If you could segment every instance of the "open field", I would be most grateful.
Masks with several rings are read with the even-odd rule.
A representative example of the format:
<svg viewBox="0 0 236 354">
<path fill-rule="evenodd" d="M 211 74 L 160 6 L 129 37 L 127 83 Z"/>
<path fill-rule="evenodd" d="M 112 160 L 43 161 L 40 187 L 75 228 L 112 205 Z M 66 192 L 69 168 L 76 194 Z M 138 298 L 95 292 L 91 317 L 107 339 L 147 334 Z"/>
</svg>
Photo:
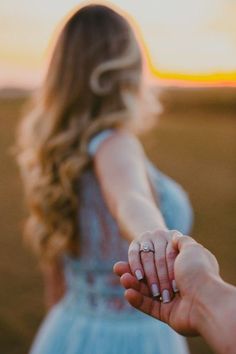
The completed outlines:
<svg viewBox="0 0 236 354">
<path fill-rule="evenodd" d="M 222 277 L 236 285 L 236 157 L 236 107 L 234 103 L 235 91 L 227 94 L 218 92 L 199 93 L 202 99 L 198 100 L 195 92 L 181 92 L 183 93 L 168 92 L 162 97 L 167 107 L 156 129 L 143 138 L 147 153 L 159 168 L 181 183 L 188 192 L 195 210 L 195 226 L 192 234 L 201 242 L 215 253 L 220 262 Z M 23 208 L 21 186 L 18 173 L 13 159 L 9 153 L 9 149 L 14 141 L 14 132 L 25 100 L 21 98 L 10 99 L 6 97 L 0 100 L 0 147 L 1 165 L 0 202 L 1 228 L 0 267 L 1 284 L 0 291 L 0 341 L 1 353 L 8 354 L 25 354 L 44 312 L 42 297 L 42 286 L 36 263 L 30 253 L 23 248 L 21 240 L 20 229 L 22 219 L 25 213 Z M 211 352 L 205 343 L 199 338 L 189 340 L 191 348 L 193 354 L 210 354 Z M 227 97 L 222 100 L 223 94 Z"/>
</svg>

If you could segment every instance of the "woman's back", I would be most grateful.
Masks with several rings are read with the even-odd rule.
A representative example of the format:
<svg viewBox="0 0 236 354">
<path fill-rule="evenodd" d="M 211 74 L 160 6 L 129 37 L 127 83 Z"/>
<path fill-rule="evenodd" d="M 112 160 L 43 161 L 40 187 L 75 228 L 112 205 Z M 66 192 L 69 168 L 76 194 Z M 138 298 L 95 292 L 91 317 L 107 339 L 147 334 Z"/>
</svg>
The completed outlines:
<svg viewBox="0 0 236 354">
<path fill-rule="evenodd" d="M 97 177 L 92 165 L 80 177 L 78 183 L 78 195 L 79 201 L 78 220 L 80 239 L 80 253 L 78 257 L 74 258 L 68 254 L 63 257 L 67 290 L 63 299 L 55 306 L 46 319 L 39 333 L 32 350 L 32 354 L 51 354 L 57 353 L 86 354 L 97 353 L 110 354 L 113 347 L 115 353 L 131 353 L 131 347 L 134 353 L 156 353 L 160 354 L 173 353 L 180 354 L 187 353 L 186 345 L 182 338 L 161 322 L 157 323 L 153 320 L 135 310 L 125 301 L 118 277 L 113 274 L 112 267 L 116 261 L 122 259 L 126 260 L 129 243 L 122 236 L 116 221 L 112 216 L 107 206 Z M 192 222 L 192 211 L 186 194 L 179 185 L 159 171 L 147 160 L 147 172 L 155 194 L 168 227 L 177 229 L 182 232 L 189 233 Z M 97 148 L 109 134 L 102 133 L 94 138 L 92 142 Z M 148 333 L 147 340 L 143 336 Z"/>
<path fill-rule="evenodd" d="M 112 268 L 115 262 L 121 259 L 127 260 L 127 256 L 129 244 L 127 240 L 122 236 L 117 223 L 111 214 L 106 203 L 94 169 L 90 167 L 81 176 L 78 183 L 78 196 L 79 200 L 78 221 L 80 252 L 78 259 L 69 256 L 65 257 L 65 266 L 68 291 L 76 291 L 80 299 L 80 304 L 82 311 L 86 308 L 92 313 L 97 315 L 98 313 L 108 316 L 114 310 L 118 315 L 123 308 L 125 316 L 132 314 L 136 314 L 127 304 L 122 296 L 119 281 L 112 273 Z M 188 198 L 185 192 L 178 184 L 158 170 L 147 160 L 147 171 L 155 197 L 159 204 L 167 226 L 170 229 L 176 229 L 187 235 L 190 231 L 192 220 L 192 213 Z M 106 138 L 115 132 L 104 131 L 96 136 L 90 143 L 89 148 L 90 154 L 94 155 L 99 146 Z"/>
</svg>

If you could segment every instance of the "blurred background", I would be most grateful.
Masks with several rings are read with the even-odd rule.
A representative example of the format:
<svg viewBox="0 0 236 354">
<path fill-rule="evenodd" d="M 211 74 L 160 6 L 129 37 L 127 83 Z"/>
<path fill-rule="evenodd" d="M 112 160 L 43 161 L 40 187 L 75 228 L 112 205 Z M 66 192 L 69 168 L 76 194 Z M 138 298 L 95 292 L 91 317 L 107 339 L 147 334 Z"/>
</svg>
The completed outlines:
<svg viewBox="0 0 236 354">
<path fill-rule="evenodd" d="M 117 6 L 124 11 L 138 27 L 150 54 L 150 62 L 160 98 L 164 108 L 157 127 L 144 137 L 143 141 L 148 155 L 159 168 L 182 184 L 188 192 L 195 211 L 194 237 L 214 253 L 219 261 L 223 278 L 236 285 L 236 157 L 236 0 L 181 0 L 174 2 L 170 0 L 148 0 L 144 1 L 124 0 L 105 2 Z M 9 150 L 14 143 L 15 131 L 23 109 L 33 90 L 39 86 L 43 78 L 52 42 L 65 15 L 82 2 L 73 0 L 40 0 L 21 0 L 20 4 L 15 0 L 1 0 L 0 5 L 0 152 L 1 161 L 0 206 L 1 223 L 0 272 L 1 277 L 0 294 L 0 342 L 1 352 L 5 354 L 22 354 L 27 353 L 30 343 L 45 312 L 43 301 L 43 290 L 38 266 L 32 255 L 24 248 L 21 238 L 21 227 L 25 214 L 21 184 L 15 162 Z M 198 337 L 189 340 L 192 354 L 208 354 L 212 353 L 204 341 Z"/>
</svg>

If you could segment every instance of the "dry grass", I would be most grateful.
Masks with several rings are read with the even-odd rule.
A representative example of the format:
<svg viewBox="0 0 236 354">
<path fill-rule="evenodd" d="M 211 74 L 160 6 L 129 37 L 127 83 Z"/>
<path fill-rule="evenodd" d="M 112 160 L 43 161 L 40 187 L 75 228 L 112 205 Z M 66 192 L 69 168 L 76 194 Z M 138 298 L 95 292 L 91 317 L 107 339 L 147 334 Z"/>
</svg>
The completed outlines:
<svg viewBox="0 0 236 354">
<path fill-rule="evenodd" d="M 218 104 L 220 99 L 211 99 L 211 105 L 191 105 L 191 94 L 181 93 L 174 105 L 176 94 L 172 92 L 163 97 L 168 109 L 162 118 L 158 128 L 152 131 L 144 140 L 147 152 L 153 161 L 165 172 L 181 183 L 188 191 L 195 210 L 195 221 L 194 236 L 215 253 L 219 260 L 223 275 L 229 282 L 234 282 L 236 274 L 236 260 L 235 256 L 236 244 L 236 190 L 235 186 L 236 166 L 235 160 L 236 150 L 236 112 L 231 101 Z M 5 354 L 24 354 L 43 315 L 42 292 L 40 277 L 33 257 L 22 247 L 20 232 L 20 226 L 24 211 L 22 205 L 22 196 L 19 176 L 14 162 L 8 151 L 14 140 L 14 132 L 24 99 L 9 99 L 5 98 L 0 100 L 1 168 L 2 174 L 0 188 L 1 241 L 0 256 L 1 287 L 0 296 L 0 332 L 1 352 Z M 208 354 L 212 352 L 201 339 L 190 339 L 192 353 Z"/>
</svg>

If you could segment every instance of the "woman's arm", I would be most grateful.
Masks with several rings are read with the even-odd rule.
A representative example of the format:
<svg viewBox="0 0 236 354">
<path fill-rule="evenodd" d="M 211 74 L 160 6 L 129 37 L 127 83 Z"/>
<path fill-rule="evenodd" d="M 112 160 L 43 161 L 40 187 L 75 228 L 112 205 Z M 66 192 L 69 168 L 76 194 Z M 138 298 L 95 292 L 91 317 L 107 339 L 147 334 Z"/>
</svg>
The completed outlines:
<svg viewBox="0 0 236 354">
<path fill-rule="evenodd" d="M 137 237 L 148 230 L 158 229 L 156 228 L 166 229 L 164 221 L 155 201 L 147 175 L 145 161 L 145 157 L 141 146 L 137 139 L 127 133 L 120 132 L 113 135 L 102 143 L 95 156 L 95 167 L 97 175 L 99 179 L 102 190 L 110 211 L 118 223 L 125 237 L 130 241 Z"/>
<path fill-rule="evenodd" d="M 65 283 L 63 271 L 61 264 L 58 260 L 57 262 L 56 262 L 52 264 L 42 264 L 41 266 L 41 270 L 43 275 L 44 285 L 45 293 L 44 291 L 45 304 L 47 308 L 48 309 L 52 308 L 63 296 L 65 292 Z"/>
<path fill-rule="evenodd" d="M 158 297 L 161 293 L 168 302 L 172 294 L 172 289 L 171 284 L 173 280 L 173 275 L 168 273 L 170 269 L 173 274 L 173 266 L 175 255 L 173 251 L 170 260 L 166 257 L 166 251 L 167 243 L 170 238 L 170 233 L 168 233 L 164 220 L 154 198 L 148 178 L 147 174 L 145 156 L 142 148 L 137 139 L 128 133 L 124 132 L 118 132 L 107 139 L 101 144 L 96 153 L 94 159 L 96 172 L 107 204 L 111 213 L 116 220 L 123 234 L 131 243 L 129 251 L 129 260 L 131 268 L 133 272 L 139 280 L 145 275 L 148 280 L 149 285 L 153 295 Z M 151 252 L 143 253 L 139 254 L 140 245 L 144 242 L 155 248 L 155 255 Z M 148 233 L 153 230 L 158 230 L 154 233 Z M 156 268 L 159 270 L 157 275 Z"/>
</svg>

